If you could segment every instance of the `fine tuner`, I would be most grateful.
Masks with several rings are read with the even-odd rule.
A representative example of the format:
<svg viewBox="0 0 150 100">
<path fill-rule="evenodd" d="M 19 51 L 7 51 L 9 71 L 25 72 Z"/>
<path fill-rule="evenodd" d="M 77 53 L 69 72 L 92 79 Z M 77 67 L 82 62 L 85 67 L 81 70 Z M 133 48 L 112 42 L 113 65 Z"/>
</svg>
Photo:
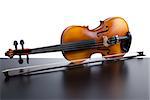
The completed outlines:
<svg viewBox="0 0 150 100">
<path fill-rule="evenodd" d="M 19 55 L 19 59 L 18 61 L 21 65 L 23 62 L 22 55 L 26 55 L 27 57 L 27 63 L 29 63 L 29 54 L 34 54 L 51 52 L 62 51 L 63 56 L 69 61 L 73 62 L 74 60 L 83 59 L 84 59 L 83 62 L 86 59 L 90 58 L 91 55 L 95 53 L 100 53 L 103 55 L 102 56 L 106 57 L 109 55 L 113 55 L 111 56 L 108 57 L 116 57 L 120 56 L 123 57 L 125 53 L 127 53 L 129 50 L 132 38 L 130 33 L 129 30 L 127 22 L 122 18 L 120 17 L 111 17 L 109 18 L 108 18 L 103 21 L 101 21 L 100 25 L 96 28 L 91 30 L 84 26 L 70 26 L 66 28 L 63 32 L 61 36 L 61 43 L 58 45 L 49 46 L 37 48 L 28 49 L 24 48 L 24 41 L 22 40 L 20 41 L 21 49 L 18 49 L 18 42 L 16 41 L 14 41 L 15 50 L 10 49 L 4 54 L 7 56 L 11 58 L 16 55 Z M 116 56 L 112 56 L 114 55 L 118 55 Z"/>
</svg>

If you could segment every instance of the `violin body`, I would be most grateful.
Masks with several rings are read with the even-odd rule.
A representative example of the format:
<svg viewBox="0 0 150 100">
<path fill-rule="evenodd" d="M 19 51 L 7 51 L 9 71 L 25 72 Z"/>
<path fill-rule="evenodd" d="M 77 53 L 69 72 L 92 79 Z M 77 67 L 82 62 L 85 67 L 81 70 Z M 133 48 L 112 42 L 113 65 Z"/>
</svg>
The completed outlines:
<svg viewBox="0 0 150 100">
<path fill-rule="evenodd" d="M 72 51 L 66 51 L 68 52 L 62 51 L 65 58 L 70 61 L 73 60 L 81 59 L 85 59 L 90 58 L 91 55 L 95 53 L 101 53 L 103 57 L 104 56 L 118 54 L 122 54 L 118 56 L 122 56 L 127 52 L 128 52 L 131 42 L 131 35 L 129 34 L 129 30 L 127 22 L 122 18 L 118 17 L 111 17 L 113 18 L 109 18 L 103 21 L 102 20 L 100 24 L 97 28 L 90 30 L 89 29 L 89 28 L 85 26 L 70 26 L 65 29 L 62 34 L 61 39 L 61 44 L 72 42 L 80 41 L 85 40 L 95 40 L 98 44 L 98 42 L 103 41 L 104 37 L 110 38 L 114 36 L 129 36 L 129 39 L 125 40 L 125 41 L 123 40 L 115 44 L 110 46 L 106 46 L 95 48 L 82 50 Z"/>
</svg>

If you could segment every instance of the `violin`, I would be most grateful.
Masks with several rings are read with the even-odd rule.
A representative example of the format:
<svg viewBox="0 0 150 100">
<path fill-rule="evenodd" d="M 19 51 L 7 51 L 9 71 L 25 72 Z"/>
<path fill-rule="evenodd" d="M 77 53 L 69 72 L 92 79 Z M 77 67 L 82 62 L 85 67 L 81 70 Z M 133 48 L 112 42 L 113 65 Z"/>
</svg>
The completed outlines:
<svg viewBox="0 0 150 100">
<path fill-rule="evenodd" d="M 104 20 L 105 21 L 100 21 L 100 25 L 94 29 L 89 29 L 88 26 L 70 26 L 65 29 L 62 34 L 60 39 L 61 43 L 58 45 L 49 46 L 37 48 L 29 49 L 24 49 L 24 42 L 22 39 L 20 42 L 22 49 L 19 49 L 17 48 L 18 42 L 14 40 L 15 50 L 10 49 L 4 54 L 7 56 L 11 58 L 13 58 L 14 55 L 19 55 L 19 63 L 23 63 L 23 58 L 22 60 L 21 55 L 27 55 L 27 63 L 29 59 L 28 55 L 30 54 L 34 54 L 51 52 L 62 51 L 63 56 L 69 61 L 75 61 L 73 60 L 84 59 L 80 61 L 83 61 L 89 58 L 90 58 L 91 55 L 95 53 L 100 53 L 105 57 L 113 57 L 124 56 L 124 54 L 128 52 L 131 44 L 132 37 L 129 31 L 128 25 L 126 21 L 123 18 L 119 17 L 111 17 Z"/>
</svg>

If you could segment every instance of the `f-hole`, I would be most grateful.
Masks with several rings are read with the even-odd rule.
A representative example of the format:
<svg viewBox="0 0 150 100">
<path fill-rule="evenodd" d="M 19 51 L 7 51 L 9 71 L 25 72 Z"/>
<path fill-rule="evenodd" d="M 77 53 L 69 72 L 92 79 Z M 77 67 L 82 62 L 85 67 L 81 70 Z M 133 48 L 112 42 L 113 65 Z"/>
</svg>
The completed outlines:
<svg viewBox="0 0 150 100">
<path fill-rule="evenodd" d="M 97 37 L 99 37 L 99 34 L 106 32 L 110 29 L 109 28 L 108 26 L 104 26 L 106 27 L 101 29 L 103 30 L 97 33 Z"/>
</svg>

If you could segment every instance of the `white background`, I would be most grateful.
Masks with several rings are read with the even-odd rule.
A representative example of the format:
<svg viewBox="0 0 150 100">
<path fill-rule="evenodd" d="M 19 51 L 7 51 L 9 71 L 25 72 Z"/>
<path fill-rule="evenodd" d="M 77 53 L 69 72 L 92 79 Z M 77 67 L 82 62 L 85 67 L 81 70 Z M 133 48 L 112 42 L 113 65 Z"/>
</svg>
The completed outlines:
<svg viewBox="0 0 150 100">
<path fill-rule="evenodd" d="M 150 5 L 149 0 L 123 0 L 125 1 L 119 0 L 1 0 L 0 3 L 0 57 L 5 57 L 4 53 L 10 48 L 14 49 L 13 42 L 14 40 L 18 40 L 24 39 L 25 43 L 25 47 L 30 48 L 46 46 L 50 45 L 59 44 L 60 42 L 60 38 L 62 33 L 65 28 L 71 25 L 83 25 L 87 26 L 88 25 L 90 29 L 92 29 L 98 26 L 100 20 L 103 20 L 109 17 L 118 16 L 122 17 L 128 22 L 129 28 L 133 38 L 132 44 L 129 52 L 141 51 L 139 50 L 144 50 L 148 57 L 150 56 Z M 29 57 L 63 57 L 60 51 L 55 53 L 52 53 L 32 55 Z"/>
</svg>

